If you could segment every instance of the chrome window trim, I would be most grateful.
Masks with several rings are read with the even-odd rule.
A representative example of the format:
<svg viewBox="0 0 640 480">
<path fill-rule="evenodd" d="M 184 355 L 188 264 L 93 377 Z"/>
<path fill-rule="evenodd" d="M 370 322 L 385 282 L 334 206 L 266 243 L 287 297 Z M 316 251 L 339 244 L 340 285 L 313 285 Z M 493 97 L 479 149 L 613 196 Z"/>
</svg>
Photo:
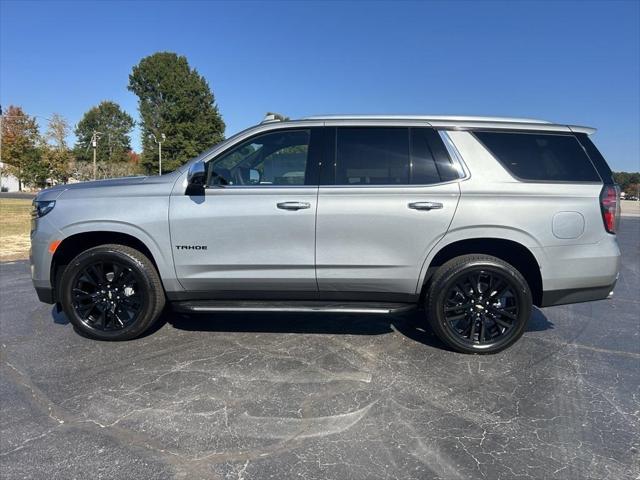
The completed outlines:
<svg viewBox="0 0 640 480">
<path fill-rule="evenodd" d="M 319 185 L 266 185 L 230 185 L 218 186 L 214 185 L 210 186 L 205 186 L 205 191 L 213 191 L 236 190 L 257 190 L 262 189 L 266 190 L 283 189 L 317 189 Z"/>
<path fill-rule="evenodd" d="M 448 135 L 447 130 L 436 129 L 439 134 L 456 169 L 461 174 L 459 178 L 447 181 L 425 184 L 379 185 L 246 185 L 206 186 L 205 192 L 215 190 L 259 190 L 315 188 L 366 189 L 373 189 L 377 188 L 390 189 L 422 188 L 456 183 L 466 180 L 472 176 L 462 157 Z M 275 131 L 319 127 L 338 126 L 338 122 L 320 122 L 313 120 L 308 121 L 283 122 L 272 122 L 247 129 L 231 137 L 226 141 L 202 155 L 201 161 L 206 163 L 225 153 L 251 137 Z M 408 128 L 415 127 L 430 127 L 422 122 L 417 125 L 413 122 L 401 122 L 395 123 L 376 121 L 362 121 L 358 122 L 344 122 L 341 126 L 377 126 L 404 127 Z"/>
<path fill-rule="evenodd" d="M 230 138 L 233 142 L 225 142 L 207 153 L 201 160 L 206 163 L 225 153 L 251 137 L 274 131 L 309 128 L 314 127 L 325 127 L 338 126 L 355 127 L 359 126 L 366 127 L 397 127 L 401 128 L 424 127 L 430 127 L 423 122 L 398 122 L 378 121 L 320 122 L 313 120 L 305 121 L 283 122 L 273 122 L 250 128 Z M 422 188 L 456 183 L 471 177 L 455 147 L 448 137 L 443 137 L 439 130 L 439 132 L 456 170 L 462 170 L 466 175 L 453 180 L 424 184 L 378 185 L 263 185 L 237 185 L 215 186 L 205 186 L 205 191 L 238 190 L 258 190 L 314 188 L 367 189 L 373 189 L 377 188 L 390 189 Z"/>
</svg>

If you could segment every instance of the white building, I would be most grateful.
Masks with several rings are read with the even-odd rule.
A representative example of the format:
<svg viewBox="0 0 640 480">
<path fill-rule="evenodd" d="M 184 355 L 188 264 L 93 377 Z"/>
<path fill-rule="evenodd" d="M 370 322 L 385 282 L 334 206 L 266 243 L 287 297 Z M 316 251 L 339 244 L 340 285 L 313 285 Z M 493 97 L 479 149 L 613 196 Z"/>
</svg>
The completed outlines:
<svg viewBox="0 0 640 480">
<path fill-rule="evenodd" d="M 19 190 L 19 183 L 17 178 L 12 175 L 6 174 L 4 167 L 4 163 L 0 162 L 0 191 L 5 192 L 14 192 Z"/>
</svg>

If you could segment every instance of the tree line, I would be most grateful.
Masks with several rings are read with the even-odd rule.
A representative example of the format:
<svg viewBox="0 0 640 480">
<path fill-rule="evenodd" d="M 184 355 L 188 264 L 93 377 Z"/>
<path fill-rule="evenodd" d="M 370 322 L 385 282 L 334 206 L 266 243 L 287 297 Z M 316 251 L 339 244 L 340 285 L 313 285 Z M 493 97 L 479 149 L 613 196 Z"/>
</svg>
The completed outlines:
<svg viewBox="0 0 640 480">
<path fill-rule="evenodd" d="M 169 52 L 159 52 L 142 59 L 133 69 L 129 76 L 128 89 L 137 95 L 143 152 L 139 155 L 131 150 L 131 133 L 136 124 L 133 118 L 115 102 L 106 100 L 88 110 L 74 128 L 76 143 L 72 146 L 67 145 L 67 138 L 71 131 L 70 123 L 57 113 L 47 119 L 47 129 L 41 133 L 35 116 L 28 115 L 21 107 L 12 105 L 2 112 L 1 160 L 6 174 L 14 175 L 22 186 L 39 188 L 58 183 L 67 183 L 70 179 L 87 180 L 93 178 L 93 145 L 94 139 L 98 179 L 137 174 L 154 174 L 158 172 L 158 150 L 154 139 L 165 138 L 162 145 L 163 173 L 172 171 L 207 148 L 223 140 L 225 125 L 216 104 L 214 95 L 206 79 L 188 64 L 186 57 Z"/>
<path fill-rule="evenodd" d="M 640 190 L 640 172 L 613 172 L 614 180 L 619 186 L 620 184 L 621 191 L 625 193 L 627 197 L 638 197 Z"/>
</svg>

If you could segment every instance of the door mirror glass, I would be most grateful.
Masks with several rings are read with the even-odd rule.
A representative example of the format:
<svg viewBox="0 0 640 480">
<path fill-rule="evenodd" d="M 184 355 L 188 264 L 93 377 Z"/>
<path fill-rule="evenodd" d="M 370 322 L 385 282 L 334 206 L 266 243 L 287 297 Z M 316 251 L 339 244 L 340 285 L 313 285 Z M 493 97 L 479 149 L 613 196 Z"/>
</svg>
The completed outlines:
<svg viewBox="0 0 640 480">
<path fill-rule="evenodd" d="M 249 174 L 249 178 L 250 184 L 259 184 L 261 176 L 259 171 L 255 169 L 250 169 Z"/>
</svg>

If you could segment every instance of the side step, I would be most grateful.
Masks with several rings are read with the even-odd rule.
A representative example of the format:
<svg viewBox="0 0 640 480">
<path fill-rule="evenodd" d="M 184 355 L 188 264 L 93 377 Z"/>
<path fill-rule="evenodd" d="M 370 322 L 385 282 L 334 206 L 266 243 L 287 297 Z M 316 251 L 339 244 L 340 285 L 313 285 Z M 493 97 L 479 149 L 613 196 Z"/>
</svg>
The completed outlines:
<svg viewBox="0 0 640 480">
<path fill-rule="evenodd" d="M 403 312 L 413 309 L 417 305 L 410 303 L 355 302 L 315 301 L 273 301 L 255 300 L 249 301 L 231 300 L 208 300 L 206 301 L 184 301 L 172 303 L 174 310 L 189 313 L 220 312 L 299 312 L 342 313 L 390 314 Z"/>
</svg>

